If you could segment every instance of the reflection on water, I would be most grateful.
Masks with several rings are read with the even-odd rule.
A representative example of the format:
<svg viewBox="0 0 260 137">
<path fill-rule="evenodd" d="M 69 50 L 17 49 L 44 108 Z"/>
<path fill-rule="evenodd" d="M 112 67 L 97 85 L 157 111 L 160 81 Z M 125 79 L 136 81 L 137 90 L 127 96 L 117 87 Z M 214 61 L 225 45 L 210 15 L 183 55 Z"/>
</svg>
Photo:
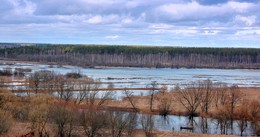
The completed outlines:
<svg viewBox="0 0 260 137">
<path fill-rule="evenodd" d="M 156 130 L 166 131 L 170 131 L 175 130 L 173 131 L 190 132 L 198 133 L 217 134 L 229 134 L 240 135 L 240 131 L 238 123 L 237 119 L 235 122 L 227 121 L 228 124 L 225 127 L 221 126 L 218 120 L 210 118 L 194 117 L 195 118 L 191 119 L 188 117 L 182 116 L 170 115 L 166 117 L 163 117 L 159 115 L 155 115 L 153 116 L 155 123 L 154 121 L 154 126 Z M 252 122 L 247 122 L 247 126 L 244 131 L 242 135 L 256 135 L 255 124 L 251 123 Z M 181 127 L 184 127 L 188 129 L 182 129 L 181 129 Z M 229 124 L 233 123 L 233 125 L 232 126 Z M 189 128 L 193 127 L 190 130 Z"/>
<path fill-rule="evenodd" d="M 110 97 L 111 99 L 122 100 L 125 96 L 126 98 L 126 96 L 123 90 L 119 90 L 115 91 L 112 91 L 112 93 Z M 149 91 L 145 90 L 144 91 L 140 90 L 134 90 L 136 91 L 132 91 L 131 95 L 134 96 L 140 96 L 149 95 Z M 111 92 L 109 91 L 90 91 L 92 92 L 96 92 L 97 94 L 96 93 L 96 98 L 102 98 L 103 94 L 106 92 Z M 72 97 L 73 98 L 78 98 L 80 95 L 81 91 L 78 91 L 74 92 L 68 92 L 73 94 Z M 58 96 L 58 92 L 54 92 L 52 93 L 54 96 Z"/>
<path fill-rule="evenodd" d="M 153 115 L 154 127 L 155 130 L 166 131 L 171 131 L 173 130 L 179 132 L 192 132 L 197 133 L 218 134 L 229 134 L 240 135 L 239 121 L 237 120 L 236 120 L 232 122 L 229 120 L 225 121 L 221 121 L 216 119 L 199 117 L 194 117 L 192 118 L 184 116 L 168 115 L 167 116 Z M 246 125 L 243 135 L 255 135 L 256 133 L 256 126 L 254 123 L 248 122 L 247 121 Z M 26 96 L 29 94 L 25 93 L 14 93 L 18 96 Z M 141 128 L 141 123 L 137 124 L 137 128 Z M 137 114 L 138 117 L 142 117 L 140 116 L 146 114 Z M 34 93 L 30 93 L 31 96 L 34 96 Z M 58 93 L 53 93 L 57 95 L 58 97 Z M 181 129 L 182 126 L 185 129 Z M 126 113 L 130 113 L 128 112 L 123 112 Z M 193 129 L 188 129 L 191 128 Z"/>
<path fill-rule="evenodd" d="M 126 95 L 124 91 L 122 90 L 115 90 L 117 91 L 112 91 L 111 97 L 110 95 L 111 100 L 112 99 L 118 100 L 122 100 L 122 99 L 127 96 Z M 131 96 L 143 96 L 150 95 L 149 91 L 147 90 L 136 90 L 132 91 L 129 92 L 131 92 Z M 64 96 L 68 95 L 69 93 L 70 98 L 79 98 L 81 95 L 82 91 L 76 91 L 70 92 L 70 91 L 68 92 L 64 91 L 63 93 L 64 97 L 61 97 L 62 98 L 67 98 Z M 92 92 L 96 92 L 96 96 L 94 97 L 98 98 L 102 98 L 103 94 L 107 92 L 111 92 L 111 91 L 89 91 Z M 28 93 L 24 92 L 15 92 L 13 93 L 17 96 L 28 96 Z M 50 94 L 56 97 L 60 97 L 60 95 L 59 92 L 53 92 Z M 30 95 L 32 95 L 35 93 L 30 93 Z"/>
<path fill-rule="evenodd" d="M 224 130 L 223 127 L 221 127 L 216 119 L 208 118 L 197 117 L 191 118 L 183 116 L 170 115 L 166 117 L 161 117 L 163 116 L 158 115 L 136 114 L 132 112 L 124 112 L 120 111 L 120 113 L 124 113 L 125 115 L 134 114 L 131 116 L 136 116 L 136 127 L 137 129 L 141 129 L 146 130 L 152 127 L 154 130 L 165 131 L 186 132 L 200 133 L 211 134 L 219 134 L 236 135 L 240 135 L 240 130 L 238 125 L 238 121 L 233 121 L 233 125 L 232 126 L 230 125 L 232 122 L 228 121 L 229 125 L 227 126 L 226 126 Z M 242 135 L 247 136 L 256 135 L 256 131 L 254 127 L 255 126 L 253 123 L 247 122 L 248 126 L 245 129 Z M 106 111 L 110 113 L 113 112 L 118 112 L 116 111 Z"/>
</svg>

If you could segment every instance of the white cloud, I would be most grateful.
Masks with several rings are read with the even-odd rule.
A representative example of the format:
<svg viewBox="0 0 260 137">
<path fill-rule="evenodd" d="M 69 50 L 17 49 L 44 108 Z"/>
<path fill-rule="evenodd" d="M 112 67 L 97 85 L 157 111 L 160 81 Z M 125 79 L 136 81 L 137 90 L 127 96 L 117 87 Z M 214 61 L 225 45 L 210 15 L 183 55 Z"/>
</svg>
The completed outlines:
<svg viewBox="0 0 260 137">
<path fill-rule="evenodd" d="M 236 36 L 240 36 L 253 35 L 260 35 L 260 29 L 256 29 L 252 30 L 240 30 L 235 33 Z"/>
<path fill-rule="evenodd" d="M 91 4 L 96 4 L 98 5 L 103 4 L 107 4 L 105 5 L 116 3 L 116 1 L 114 0 L 78 0 L 84 3 Z"/>
<path fill-rule="evenodd" d="M 127 1 L 126 3 L 126 7 L 129 8 L 129 9 L 134 8 L 140 5 L 140 1 Z"/>
<path fill-rule="evenodd" d="M 203 6 L 196 2 L 197 1 L 192 1 L 192 2 L 184 4 L 185 3 L 178 3 L 162 5 L 159 9 L 163 12 L 165 12 L 169 14 L 170 18 L 177 19 L 183 19 L 188 17 L 205 16 L 205 14 L 210 14 L 207 12 L 202 12 L 205 11 L 214 11 L 216 10 L 210 7 Z M 199 14 L 201 13 L 203 13 L 203 14 Z"/>
<path fill-rule="evenodd" d="M 86 20 L 82 21 L 90 24 L 109 24 L 118 23 L 121 19 L 121 17 L 117 15 L 113 14 L 109 15 L 105 15 L 105 16 L 100 15 L 96 15 L 94 16 L 90 15 L 91 17 Z"/>
<path fill-rule="evenodd" d="M 149 33 L 153 34 L 157 34 L 170 33 L 177 33 L 181 31 L 177 29 L 179 28 L 176 28 L 172 25 L 167 24 L 163 23 L 159 23 L 157 24 L 153 24 L 149 25 L 149 26 L 148 28 L 152 31 Z"/>
<path fill-rule="evenodd" d="M 228 7 L 230 7 L 235 11 L 239 13 L 247 12 L 248 10 L 249 9 L 254 6 L 253 5 L 252 3 L 240 2 L 233 1 L 229 1 L 227 4 Z"/>
<path fill-rule="evenodd" d="M 168 24 L 162 23 L 158 23 L 160 24 L 153 24 L 149 26 L 149 28 L 154 29 L 169 29 L 173 27 L 173 26 Z"/>
<path fill-rule="evenodd" d="M 143 21 L 146 19 L 146 13 L 144 12 L 142 12 L 138 18 L 138 20 Z"/>
<path fill-rule="evenodd" d="M 11 12 L 15 15 L 21 15 L 19 16 L 26 15 L 33 15 L 33 14 L 37 7 L 36 4 L 28 0 L 8 0 L 13 6 L 13 8 Z"/>
<path fill-rule="evenodd" d="M 213 28 L 207 27 L 202 28 L 200 27 L 186 27 L 188 26 L 183 27 L 159 23 L 161 24 L 153 24 L 149 26 L 149 29 L 152 31 L 149 33 L 154 34 L 165 34 L 165 33 L 169 34 L 178 35 L 189 36 L 193 36 L 198 35 L 196 36 L 205 35 L 217 35 L 221 32 L 225 31 L 227 29 L 225 28 L 220 28 L 222 27 L 217 28 L 211 27 Z"/>
<path fill-rule="evenodd" d="M 122 23 L 126 24 L 129 24 L 133 22 L 133 20 L 128 18 L 124 19 L 123 18 Z"/>
<path fill-rule="evenodd" d="M 218 30 L 206 30 L 202 32 L 204 33 L 202 34 L 207 35 L 216 35 L 222 31 Z"/>
<path fill-rule="evenodd" d="M 87 22 L 88 23 L 93 24 L 97 24 L 102 22 L 102 17 L 99 15 L 95 15 L 97 16 L 94 16 L 88 19 Z"/>
<path fill-rule="evenodd" d="M 153 34 L 168 34 L 177 35 L 188 36 L 192 36 L 196 34 L 199 34 L 200 32 L 198 28 L 192 27 L 187 27 L 185 28 L 181 27 L 177 27 L 169 25 L 163 24 L 154 24 L 156 25 L 152 25 L 148 28 L 150 28 L 150 33 Z"/>
<path fill-rule="evenodd" d="M 241 22 L 245 24 L 247 26 L 251 26 L 256 22 L 256 18 L 258 17 L 254 16 L 246 16 L 236 15 L 235 18 L 236 23 L 237 22 Z"/>
<path fill-rule="evenodd" d="M 79 23 L 84 22 L 84 21 L 89 19 L 89 15 L 54 15 L 56 16 L 52 16 L 51 15 L 52 19 L 56 20 L 55 19 L 59 21 L 59 22 L 70 23 Z"/>
<path fill-rule="evenodd" d="M 195 1 L 191 1 L 193 2 L 185 3 L 176 3 L 166 4 L 159 7 L 159 11 L 165 12 L 165 13 L 169 14 L 169 17 L 175 19 L 184 19 L 191 18 L 196 19 L 211 18 L 217 16 L 227 16 L 226 14 L 242 13 L 247 12 L 252 6 L 253 8 L 253 4 L 249 3 L 243 3 L 232 1 L 223 4 L 211 5 L 202 5 Z"/>
<path fill-rule="evenodd" d="M 214 37 L 214 40 L 229 40 L 233 37 L 239 37 L 238 41 L 250 37 L 256 41 L 259 42 L 259 27 L 260 12 L 259 11 L 260 2 L 255 2 L 243 0 L 221 0 L 221 2 L 210 0 L 205 3 L 205 0 L 163 0 L 161 1 L 155 0 L 67 0 L 2 0 L 0 7 L 0 31 L 6 35 L 1 35 L 0 40 L 4 40 L 4 37 L 9 37 L 12 39 L 27 37 L 28 40 L 35 36 L 39 36 L 39 39 L 48 37 L 51 39 L 58 37 L 63 37 L 76 39 L 81 38 L 85 40 L 87 35 L 96 41 L 103 41 L 107 42 L 106 39 L 119 39 L 111 42 L 122 41 L 146 43 L 159 39 L 166 43 L 175 42 L 170 38 L 174 37 L 186 42 L 188 36 L 188 40 L 200 40 L 206 37 Z M 111 34 L 121 34 L 120 35 L 109 35 Z"/>
<path fill-rule="evenodd" d="M 106 39 L 118 39 L 120 37 L 117 35 L 108 35 L 110 36 L 105 36 Z"/>
<path fill-rule="evenodd" d="M 176 34 L 189 35 L 193 35 L 199 32 L 197 31 L 199 30 L 193 29 L 181 29 L 177 30 L 173 30 L 173 32 Z"/>
</svg>

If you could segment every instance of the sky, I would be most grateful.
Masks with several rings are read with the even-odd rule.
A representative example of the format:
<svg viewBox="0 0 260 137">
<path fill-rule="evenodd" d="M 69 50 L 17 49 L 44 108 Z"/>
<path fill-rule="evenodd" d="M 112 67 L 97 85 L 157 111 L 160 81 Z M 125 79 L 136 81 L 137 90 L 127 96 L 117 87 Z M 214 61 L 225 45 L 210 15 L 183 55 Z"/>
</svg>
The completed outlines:
<svg viewBox="0 0 260 137">
<path fill-rule="evenodd" d="M 235 47 L 260 48 L 260 0 L 0 0 L 0 42 L 46 43 L 73 44 L 94 44 L 127 45 L 140 45 L 198 47 Z"/>
</svg>

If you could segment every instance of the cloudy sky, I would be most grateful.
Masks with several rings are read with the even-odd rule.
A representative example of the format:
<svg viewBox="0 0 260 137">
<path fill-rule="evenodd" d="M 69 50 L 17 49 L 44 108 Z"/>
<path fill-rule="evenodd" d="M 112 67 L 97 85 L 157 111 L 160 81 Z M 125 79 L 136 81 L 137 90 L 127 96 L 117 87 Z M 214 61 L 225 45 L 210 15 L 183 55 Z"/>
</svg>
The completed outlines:
<svg viewBox="0 0 260 137">
<path fill-rule="evenodd" d="M 260 0 L 0 0 L 0 42 L 18 42 L 41 43 L 64 43 L 87 44 L 113 44 L 136 45 L 180 46 L 226 47 L 253 47 L 260 48 Z"/>
</svg>

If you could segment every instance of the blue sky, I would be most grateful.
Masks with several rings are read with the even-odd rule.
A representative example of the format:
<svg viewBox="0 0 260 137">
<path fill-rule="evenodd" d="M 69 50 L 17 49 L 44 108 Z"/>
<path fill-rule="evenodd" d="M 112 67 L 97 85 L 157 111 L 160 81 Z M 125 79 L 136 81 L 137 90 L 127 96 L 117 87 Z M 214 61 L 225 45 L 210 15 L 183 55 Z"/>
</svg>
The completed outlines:
<svg viewBox="0 0 260 137">
<path fill-rule="evenodd" d="M 0 0 L 0 42 L 18 42 L 41 43 L 64 43 L 87 44 L 148 45 L 167 46 L 185 46 L 208 47 L 241 47 L 260 48 L 260 0 Z"/>
</svg>

